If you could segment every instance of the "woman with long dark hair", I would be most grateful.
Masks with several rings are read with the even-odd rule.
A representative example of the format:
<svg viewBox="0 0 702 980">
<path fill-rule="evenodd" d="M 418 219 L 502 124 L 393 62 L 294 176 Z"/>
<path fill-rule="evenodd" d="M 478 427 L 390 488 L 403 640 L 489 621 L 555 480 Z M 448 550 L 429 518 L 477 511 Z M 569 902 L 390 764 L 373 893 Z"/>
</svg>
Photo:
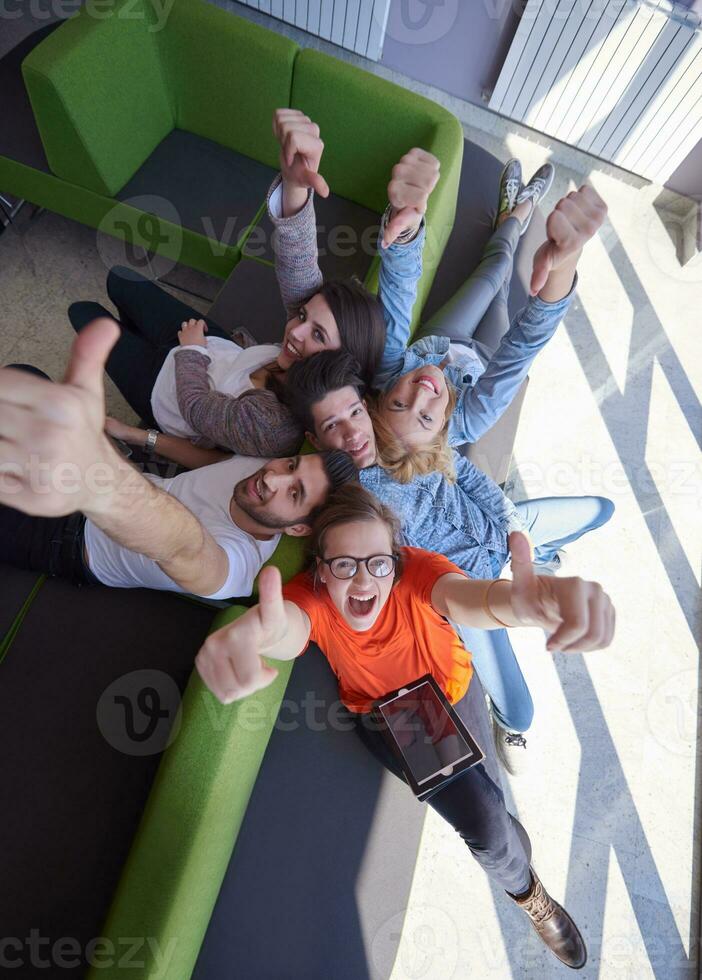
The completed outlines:
<svg viewBox="0 0 702 980">
<path fill-rule="evenodd" d="M 199 314 L 135 271 L 117 266 L 108 275 L 107 292 L 118 312 L 122 334 L 107 362 L 107 373 L 151 433 L 110 420 L 107 432 L 128 441 L 143 443 L 190 467 L 217 460 L 217 455 L 196 451 L 213 447 L 253 456 L 285 455 L 297 451 L 303 437 L 289 409 L 280 403 L 276 387 L 291 365 L 324 350 L 344 348 L 355 356 L 368 382 L 373 376 L 383 351 L 385 335 L 383 312 L 378 300 L 356 278 L 323 282 L 317 259 L 313 191 L 326 195 L 330 192 L 318 169 L 323 147 L 317 126 L 298 110 L 283 109 L 275 112 L 273 127 L 281 147 L 281 172 L 268 193 L 268 211 L 276 235 L 275 264 L 282 299 L 288 317 L 280 344 L 241 346 L 219 325 Z M 98 303 L 78 302 L 69 307 L 69 318 L 77 332 L 98 316 L 111 315 Z"/>
</svg>

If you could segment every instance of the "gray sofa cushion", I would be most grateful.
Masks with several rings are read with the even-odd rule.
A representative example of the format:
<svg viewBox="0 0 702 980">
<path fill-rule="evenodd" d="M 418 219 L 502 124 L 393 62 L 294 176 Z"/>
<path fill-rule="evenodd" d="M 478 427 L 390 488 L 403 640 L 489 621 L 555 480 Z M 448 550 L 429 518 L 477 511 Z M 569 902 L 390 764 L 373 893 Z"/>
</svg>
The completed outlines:
<svg viewBox="0 0 702 980">
<path fill-rule="evenodd" d="M 271 980 L 320 977 L 321 964 L 327 964 L 333 980 L 378 980 L 389 976 L 399 940 L 426 808 L 415 800 L 407 786 L 380 766 L 354 733 L 330 722 L 339 703 L 336 679 L 320 651 L 313 646 L 295 662 L 277 725 L 272 734 L 192 979 L 211 980 L 232 976 Z"/>
<path fill-rule="evenodd" d="M 3 845 L 0 849 L 0 918 L 5 936 L 26 938 L 34 928 L 52 943 L 64 936 L 75 937 L 83 951 L 91 938 L 98 937 L 141 816 L 180 697 L 190 675 L 195 654 L 211 626 L 212 610 L 165 593 L 88 587 L 80 589 L 60 580 L 48 580 L 41 588 L 0 669 L 0 784 L 3 788 L 0 821 Z M 135 710 L 131 734 L 125 706 L 113 700 L 124 695 L 132 700 L 149 687 L 158 693 L 146 695 L 147 717 Z M 57 974 L 30 961 L 26 947 L 22 968 L 14 972 L 25 980 Z M 148 712 L 167 711 L 148 739 Z M 57 970 L 62 977 L 81 977 L 86 970 L 85 965 Z M 0 580 L 21 583 L 24 574 L 10 569 Z M 18 958 L 15 950 L 8 950 L 8 959 Z"/>
</svg>

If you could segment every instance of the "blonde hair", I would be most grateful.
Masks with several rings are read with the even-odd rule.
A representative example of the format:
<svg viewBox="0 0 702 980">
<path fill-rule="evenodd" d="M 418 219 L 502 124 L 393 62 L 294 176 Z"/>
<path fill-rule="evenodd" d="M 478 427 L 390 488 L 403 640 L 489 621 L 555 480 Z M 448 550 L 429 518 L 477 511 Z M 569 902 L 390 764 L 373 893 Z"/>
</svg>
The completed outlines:
<svg viewBox="0 0 702 980">
<path fill-rule="evenodd" d="M 439 471 L 450 482 L 455 482 L 454 454 L 449 444 L 448 437 L 450 420 L 457 403 L 457 394 L 452 385 L 448 384 L 448 402 L 442 428 L 429 442 L 418 448 L 407 447 L 394 433 L 382 414 L 385 405 L 386 393 L 367 398 L 368 411 L 372 421 L 376 439 L 377 463 L 393 476 L 398 483 L 409 483 L 416 477 Z"/>
</svg>

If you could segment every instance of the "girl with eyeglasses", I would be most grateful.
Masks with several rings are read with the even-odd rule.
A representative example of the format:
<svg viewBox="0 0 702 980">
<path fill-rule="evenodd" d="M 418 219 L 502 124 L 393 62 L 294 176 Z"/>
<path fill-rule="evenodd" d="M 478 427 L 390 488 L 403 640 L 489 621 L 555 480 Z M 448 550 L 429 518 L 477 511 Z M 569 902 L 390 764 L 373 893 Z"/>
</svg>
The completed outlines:
<svg viewBox="0 0 702 980">
<path fill-rule="evenodd" d="M 259 579 L 260 604 L 209 637 L 195 660 L 204 682 L 224 704 L 243 698 L 270 684 L 278 674 L 261 657 L 289 660 L 303 653 L 311 640 L 321 647 L 338 679 L 340 695 L 364 743 L 382 764 L 399 776 L 397 763 L 369 714 L 376 699 L 431 673 L 484 752 L 485 759 L 435 791 L 428 802 L 455 827 L 485 871 L 527 914 L 540 937 L 561 961 L 574 968 L 583 967 L 587 955 L 581 935 L 568 913 L 548 895 L 531 866 L 531 846 L 526 831 L 506 809 L 500 783 L 484 695 L 470 657 L 446 619 L 488 630 L 506 626 L 535 626 L 549 632 L 548 649 L 583 651 L 608 646 L 614 633 L 614 607 L 599 585 L 576 578 L 562 579 L 534 575 L 527 538 L 518 532 L 511 535 L 513 581 L 469 579 L 444 556 L 399 545 L 397 520 L 388 509 L 362 487 L 350 485 L 334 494 L 316 521 L 310 538 L 314 559 L 312 573 L 301 573 L 283 588 L 278 570 L 269 566 Z"/>
</svg>

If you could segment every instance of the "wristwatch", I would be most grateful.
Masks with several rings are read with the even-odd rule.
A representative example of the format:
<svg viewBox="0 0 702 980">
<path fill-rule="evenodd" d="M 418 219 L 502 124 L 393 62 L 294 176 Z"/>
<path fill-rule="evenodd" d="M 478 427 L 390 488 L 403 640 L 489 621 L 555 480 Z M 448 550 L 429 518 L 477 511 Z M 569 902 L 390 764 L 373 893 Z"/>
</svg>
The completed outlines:
<svg viewBox="0 0 702 980">
<path fill-rule="evenodd" d="M 413 228 L 409 228 L 402 232 L 396 239 L 394 244 L 399 245 L 407 244 L 415 239 L 418 235 L 424 221 L 423 215 L 417 226 Z M 380 233 L 383 237 L 387 225 L 393 216 L 393 206 L 388 204 L 382 216 Z"/>
<path fill-rule="evenodd" d="M 145 449 L 148 453 L 153 454 L 155 450 L 157 438 L 161 433 L 157 430 L 148 428 L 146 440 L 144 446 Z"/>
</svg>

